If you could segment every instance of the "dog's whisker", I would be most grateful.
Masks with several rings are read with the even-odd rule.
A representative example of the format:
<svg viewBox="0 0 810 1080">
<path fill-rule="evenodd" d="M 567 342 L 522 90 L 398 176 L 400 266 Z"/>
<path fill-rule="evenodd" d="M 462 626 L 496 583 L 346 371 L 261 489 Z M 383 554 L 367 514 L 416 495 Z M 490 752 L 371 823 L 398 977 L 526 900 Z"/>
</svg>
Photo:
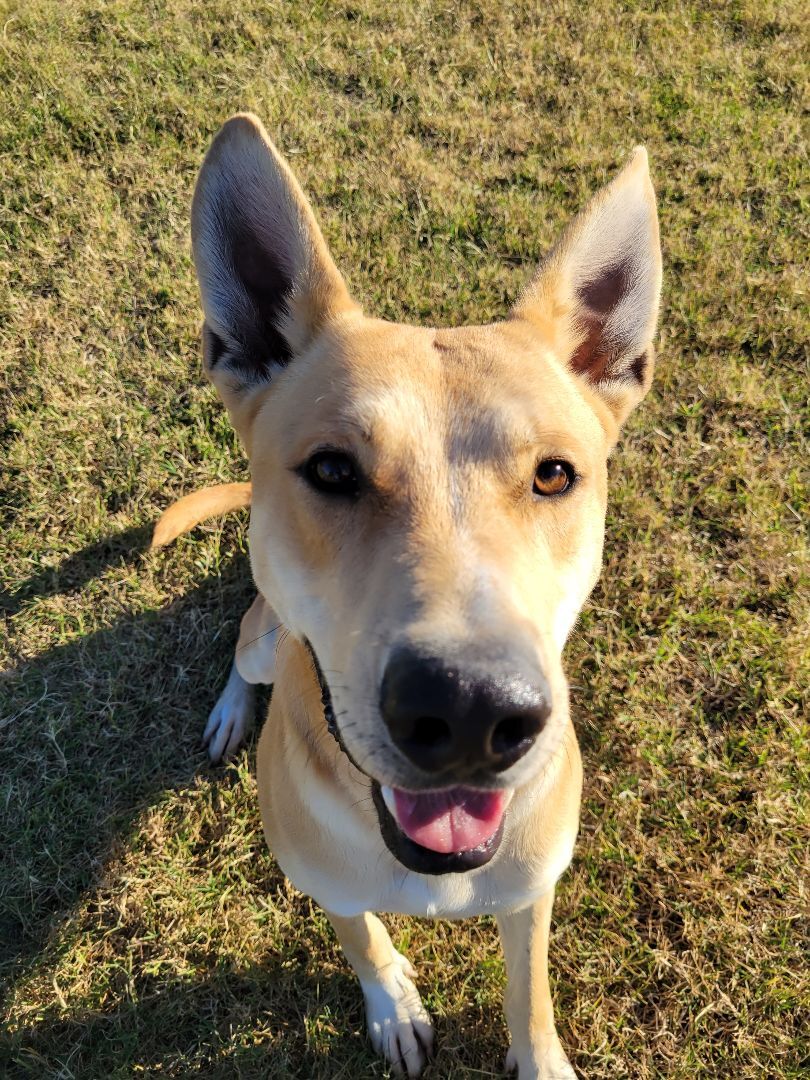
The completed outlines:
<svg viewBox="0 0 810 1080">
<path fill-rule="evenodd" d="M 261 640 L 265 637 L 275 633 L 281 628 L 282 624 L 278 624 L 278 625 L 266 631 L 249 641 L 240 645 L 237 645 L 236 651 L 240 651 Z"/>
</svg>

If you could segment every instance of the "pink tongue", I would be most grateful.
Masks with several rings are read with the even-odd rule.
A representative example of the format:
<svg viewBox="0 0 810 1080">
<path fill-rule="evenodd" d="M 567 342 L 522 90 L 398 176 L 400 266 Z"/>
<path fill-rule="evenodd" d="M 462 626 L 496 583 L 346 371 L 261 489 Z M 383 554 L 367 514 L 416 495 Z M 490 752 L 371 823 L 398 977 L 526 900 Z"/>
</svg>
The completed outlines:
<svg viewBox="0 0 810 1080">
<path fill-rule="evenodd" d="M 410 839 L 421 846 L 440 853 L 462 852 L 476 848 L 491 838 L 500 826 L 506 803 L 506 792 L 490 792 L 461 787 L 437 792 L 413 793 L 393 788 L 396 817 L 399 826 Z"/>
</svg>

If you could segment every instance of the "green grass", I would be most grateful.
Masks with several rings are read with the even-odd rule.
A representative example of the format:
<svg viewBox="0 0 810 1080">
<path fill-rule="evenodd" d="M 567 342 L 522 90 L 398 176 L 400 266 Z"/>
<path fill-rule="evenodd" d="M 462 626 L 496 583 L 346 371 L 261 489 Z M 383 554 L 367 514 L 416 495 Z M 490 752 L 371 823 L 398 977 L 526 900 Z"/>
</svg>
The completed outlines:
<svg viewBox="0 0 810 1080">
<path fill-rule="evenodd" d="M 613 462 L 605 574 L 567 650 L 587 779 L 579 847 L 559 890 L 551 961 L 560 1033 L 575 1065 L 587 1078 L 797 1078 L 808 1070 L 808 766 L 807 351 L 806 37 L 799 0 L 613 4 L 295 2 L 28 2 L 4 6 L 0 29 L 0 579 L 3 588 L 0 642 L 0 969 L 5 987 L 0 1072 L 9 1078 L 240 1077 L 360 1078 L 386 1075 L 364 1040 L 361 996 L 322 914 L 282 879 L 259 833 L 251 746 L 228 770 L 208 768 L 198 738 L 224 678 L 249 588 L 244 516 L 202 528 L 158 556 L 145 552 L 150 525 L 173 496 L 246 473 L 245 459 L 199 366 L 199 306 L 189 253 L 188 212 L 195 175 L 213 131 L 236 108 L 259 112 L 310 192 L 337 260 L 370 311 L 407 321 L 480 322 L 501 315 L 564 220 L 640 140 L 648 145 L 659 198 L 666 274 L 656 384 Z M 435 1079 L 498 1076 L 507 1039 L 500 1006 L 504 976 L 493 923 L 442 924 L 392 919 L 396 942 L 408 948 L 439 1034 Z"/>
</svg>

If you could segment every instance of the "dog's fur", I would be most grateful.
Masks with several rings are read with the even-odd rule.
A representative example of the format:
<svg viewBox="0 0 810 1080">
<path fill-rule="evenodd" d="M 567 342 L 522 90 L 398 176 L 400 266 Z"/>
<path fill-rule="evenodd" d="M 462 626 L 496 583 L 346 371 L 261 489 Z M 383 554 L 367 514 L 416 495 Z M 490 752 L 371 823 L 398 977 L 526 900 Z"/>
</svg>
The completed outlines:
<svg viewBox="0 0 810 1080">
<path fill-rule="evenodd" d="M 561 660 L 563 644 L 600 571 L 606 501 L 606 463 L 624 420 L 650 387 L 661 270 L 655 201 L 643 148 L 571 224 L 503 323 L 483 327 L 428 330 L 365 317 L 338 272 L 300 187 L 256 118 L 242 114 L 225 123 L 208 153 L 196 188 L 192 218 L 194 256 L 203 299 L 205 364 L 248 451 L 252 476 L 251 565 L 259 596 L 243 622 L 234 668 L 205 732 L 213 759 L 229 754 L 241 739 L 253 708 L 252 683 L 276 683 L 257 759 L 260 806 L 268 841 L 286 875 L 325 908 L 363 987 L 372 1042 L 399 1071 L 418 1076 L 431 1049 L 432 1031 L 406 959 L 395 950 L 375 911 L 456 918 L 491 912 L 500 926 L 508 974 L 505 1008 L 512 1039 L 506 1067 L 518 1067 L 520 1079 L 574 1076 L 555 1032 L 547 974 L 548 935 L 555 882 L 569 863 L 578 827 L 581 769 Z M 479 787 L 508 793 L 500 845 L 483 866 L 454 872 L 417 872 L 401 862 L 378 792 L 395 788 L 422 793 L 436 781 L 401 749 L 383 715 L 381 689 L 391 657 L 405 646 L 475 679 L 491 664 L 502 686 L 532 671 L 550 696 L 550 712 L 528 751 L 503 770 L 477 774 Z M 323 447 L 351 456 L 364 483 L 357 497 L 325 495 L 308 484 L 304 464 Z M 209 513 L 249 502 L 250 488 L 240 485 L 190 497 L 163 526 L 162 543 Z M 532 489 L 538 462 L 569 462 L 577 479 L 564 494 L 545 497 Z M 465 783 L 450 768 L 441 785 Z"/>
</svg>

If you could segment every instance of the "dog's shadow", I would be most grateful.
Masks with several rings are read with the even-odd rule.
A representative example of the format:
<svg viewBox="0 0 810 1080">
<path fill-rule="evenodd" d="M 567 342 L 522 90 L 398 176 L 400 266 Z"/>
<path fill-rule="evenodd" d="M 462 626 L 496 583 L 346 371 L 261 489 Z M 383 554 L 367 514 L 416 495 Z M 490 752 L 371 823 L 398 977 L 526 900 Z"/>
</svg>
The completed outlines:
<svg viewBox="0 0 810 1080">
<path fill-rule="evenodd" d="M 124 842 L 139 814 L 166 790 L 188 784 L 207 765 L 200 741 L 202 723 L 221 683 L 233 650 L 240 610 L 250 600 L 250 576 L 244 558 L 227 559 L 219 576 L 202 578 L 183 597 L 162 608 L 138 610 L 127 602 L 127 581 L 137 578 L 148 542 L 147 529 L 129 529 L 73 554 L 55 571 L 39 572 L 13 596 L 0 599 L 0 613 L 35 631 L 45 618 L 58 625 L 66 641 L 29 658 L 23 654 L 0 678 L 0 774 L 3 784 L 0 913 L 0 986 L 18 976 L 39 953 L 55 922 L 71 912 L 80 896 L 98 880 L 112 853 Z M 115 566 L 121 586 L 118 614 L 99 584 L 106 571 Z M 85 630 L 93 591 L 99 592 L 100 628 Z M 29 603 L 34 597 L 57 600 L 35 611 Z M 206 701 L 189 690 L 201 683 L 208 688 Z"/>
<path fill-rule="evenodd" d="M 19 663 L 0 677 L 0 802 L 4 842 L 0 851 L 0 987 L 9 1001 L 33 979 L 41 986 L 64 939 L 66 922 L 104 886 L 108 866 L 126 850 L 147 809 L 204 779 L 225 790 L 233 780 L 227 770 L 212 770 L 200 744 L 201 728 L 228 671 L 241 615 L 254 595 L 245 556 L 226 557 L 214 577 L 202 573 L 179 600 L 139 611 L 127 605 L 125 584 L 119 617 L 85 633 L 70 612 L 87 609 L 87 597 L 112 567 L 116 583 L 140 575 L 149 530 L 135 528 L 116 534 L 69 557 L 56 571 L 41 571 L 2 604 L 2 615 L 42 620 L 30 601 L 52 597 L 67 640 Z M 327 944 L 331 961 L 323 968 L 324 936 L 313 929 L 313 953 L 291 956 L 271 951 L 241 969 L 209 949 L 190 976 L 173 980 L 134 969 L 123 993 L 113 988 L 103 1008 L 86 1010 L 52 1004 L 0 1039 L 0 1072 L 9 1077 L 171 1075 L 355 1078 L 389 1075 L 383 1062 L 373 1054 L 365 1036 L 361 990 L 333 942 Z M 470 1027 L 486 1043 L 488 1027 L 474 1017 L 453 1016 L 444 1023 L 444 1048 L 430 1076 L 465 1075 L 466 1046 L 480 1063 L 482 1047 L 471 1042 Z M 282 875 L 272 862 L 268 878 L 260 884 L 271 894 L 284 887 Z M 497 1075 L 502 1046 L 493 1047 L 492 1070 L 475 1075 Z M 303 898 L 295 920 L 302 926 L 310 908 Z M 267 695 L 259 703 L 259 718 L 266 707 Z"/>
<path fill-rule="evenodd" d="M 295 966 L 271 951 L 254 966 L 241 968 L 221 963 L 205 975 L 172 984 L 139 973 L 133 980 L 130 996 L 119 998 L 114 1008 L 53 1017 L 13 1035 L 5 1055 L 0 1042 L 1 1075 L 10 1079 L 50 1076 L 124 1078 L 132 1075 L 287 1080 L 361 1080 L 391 1077 L 389 1066 L 371 1050 L 366 1036 L 362 996 L 356 979 L 348 971 L 317 975 L 310 969 L 322 961 L 317 954 Z M 437 1051 L 422 1080 L 463 1080 L 501 1077 L 505 1037 L 494 1044 L 490 1020 L 472 1003 L 450 1017 L 436 1019 Z M 53 1058 L 52 1047 L 60 1047 L 58 1061 Z M 481 1065 L 485 1055 L 491 1065 Z"/>
</svg>

